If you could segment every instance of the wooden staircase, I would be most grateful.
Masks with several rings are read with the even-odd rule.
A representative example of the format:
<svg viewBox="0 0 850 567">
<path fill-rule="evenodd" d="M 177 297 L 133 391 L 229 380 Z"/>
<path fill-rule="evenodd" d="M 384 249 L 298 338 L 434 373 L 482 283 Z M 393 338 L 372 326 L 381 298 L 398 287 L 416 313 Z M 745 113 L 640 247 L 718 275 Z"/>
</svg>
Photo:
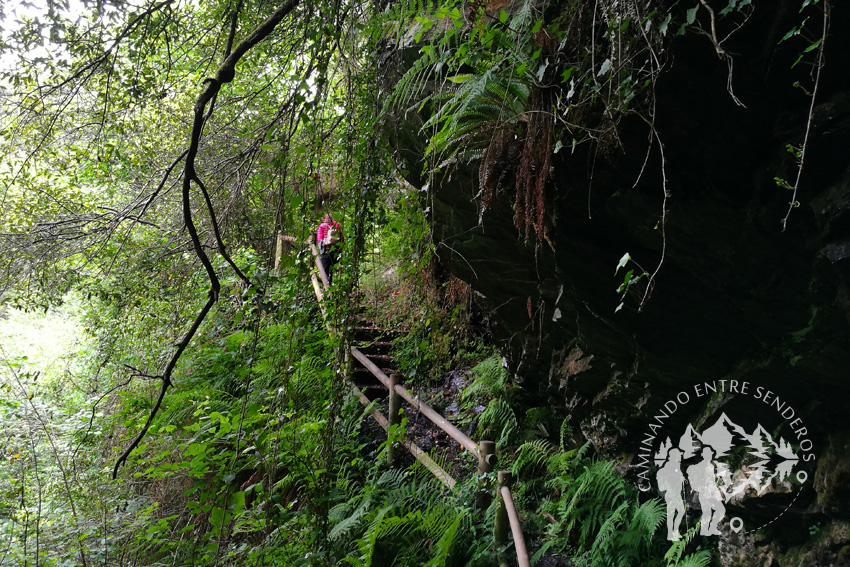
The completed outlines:
<svg viewBox="0 0 850 567">
<path fill-rule="evenodd" d="M 351 379 L 353 388 L 361 403 L 369 408 L 369 412 L 382 428 L 388 431 L 392 424 L 371 402 L 377 399 L 389 398 L 389 418 L 399 420 L 399 410 L 402 397 L 414 411 L 420 412 L 438 427 L 478 459 L 477 473 L 480 479 L 493 472 L 496 459 L 494 442 L 485 440 L 476 443 L 426 403 L 396 381 L 394 374 L 399 374 L 392 353 L 392 340 L 398 337 L 398 331 L 377 327 L 372 320 L 356 314 L 351 332 L 352 343 L 348 348 L 352 364 Z M 507 543 L 508 525 L 513 536 L 519 567 L 530 567 L 529 558 L 517 513 L 510 493 L 511 473 L 501 470 L 498 474 L 500 506 L 496 516 L 495 537 L 498 545 L 503 548 Z M 452 491 L 457 481 L 410 439 L 405 439 L 400 443 L 439 480 Z M 316 273 L 311 274 L 311 279 L 318 303 L 324 318 L 325 314 L 323 299 L 329 285 L 314 243 L 309 244 L 316 261 Z M 492 498 L 486 481 L 480 481 L 476 501 L 477 508 L 483 510 L 488 507 Z"/>
<path fill-rule="evenodd" d="M 392 352 L 393 340 L 399 336 L 398 331 L 377 326 L 370 319 L 357 315 L 355 325 L 352 329 L 352 346 L 356 347 L 387 375 L 399 373 Z M 388 390 L 384 384 L 356 358 L 352 358 L 351 378 L 356 388 L 360 389 L 370 401 L 388 397 Z"/>
</svg>

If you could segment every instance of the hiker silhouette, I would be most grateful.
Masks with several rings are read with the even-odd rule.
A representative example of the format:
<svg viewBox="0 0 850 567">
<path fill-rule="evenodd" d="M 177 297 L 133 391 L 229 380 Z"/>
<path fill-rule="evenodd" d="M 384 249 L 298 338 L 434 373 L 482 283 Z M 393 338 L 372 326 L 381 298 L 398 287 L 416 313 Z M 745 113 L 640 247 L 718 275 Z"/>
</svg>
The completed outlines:
<svg viewBox="0 0 850 567">
<path fill-rule="evenodd" d="M 716 480 L 716 469 L 713 462 L 714 452 L 711 447 L 704 446 L 702 450 L 703 459 L 687 468 L 687 477 L 692 490 L 697 492 L 702 513 L 700 531 L 700 535 L 720 535 L 718 525 L 725 515 L 726 510 L 723 501 L 723 493 L 719 490 Z"/>
<path fill-rule="evenodd" d="M 684 476 L 681 470 L 682 451 L 676 448 L 670 448 L 664 466 L 657 471 L 656 478 L 659 490 L 664 493 L 667 509 L 667 540 L 676 541 L 680 540 L 679 527 L 684 516 L 685 510 L 683 495 Z"/>
</svg>

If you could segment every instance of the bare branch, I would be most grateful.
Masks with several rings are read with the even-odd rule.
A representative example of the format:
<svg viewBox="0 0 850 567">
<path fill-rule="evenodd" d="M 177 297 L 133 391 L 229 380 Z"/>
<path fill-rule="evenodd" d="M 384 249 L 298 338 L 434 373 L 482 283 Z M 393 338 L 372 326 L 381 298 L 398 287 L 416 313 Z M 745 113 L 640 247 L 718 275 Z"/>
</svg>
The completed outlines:
<svg viewBox="0 0 850 567">
<path fill-rule="evenodd" d="M 161 405 L 165 395 L 172 383 L 171 378 L 173 371 L 186 348 L 218 298 L 221 285 L 212 263 L 204 250 L 192 217 L 191 206 L 191 185 L 193 181 L 202 185 L 195 169 L 195 161 L 200 144 L 203 128 L 208 116 L 205 112 L 208 103 L 214 100 L 223 85 L 232 81 L 235 77 L 235 66 L 247 52 L 271 34 L 283 18 L 293 11 L 300 0 L 287 0 L 265 21 L 256 28 L 247 38 L 240 42 L 226 58 L 219 68 L 215 78 L 204 80 L 206 86 L 195 102 L 193 126 L 185 163 L 182 193 L 184 223 L 192 241 L 195 253 L 206 270 L 210 284 L 207 301 L 178 345 L 161 376 L 161 386 L 159 395 L 143 427 L 134 440 L 116 461 L 112 475 L 115 479 L 120 468 L 147 433 Z M 235 28 L 231 28 L 231 36 L 235 34 Z"/>
<path fill-rule="evenodd" d="M 822 34 L 818 50 L 815 81 L 813 90 L 811 94 L 811 101 L 806 125 L 806 129 L 798 163 L 797 175 L 793 188 L 793 192 L 787 213 L 782 221 L 782 232 L 786 229 L 788 220 L 793 209 L 799 206 L 799 202 L 796 199 L 802 174 L 806 152 L 812 124 L 822 70 L 824 65 L 824 49 L 829 28 L 831 8 L 830 4 L 830 0 L 825 0 L 823 8 L 823 25 Z"/>
</svg>

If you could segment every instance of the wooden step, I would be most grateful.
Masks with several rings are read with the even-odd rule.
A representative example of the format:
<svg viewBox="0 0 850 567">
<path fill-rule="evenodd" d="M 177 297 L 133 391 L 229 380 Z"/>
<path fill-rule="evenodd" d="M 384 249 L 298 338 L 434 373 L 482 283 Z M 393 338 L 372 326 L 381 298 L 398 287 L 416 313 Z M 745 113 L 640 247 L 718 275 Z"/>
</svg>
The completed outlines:
<svg viewBox="0 0 850 567">
<path fill-rule="evenodd" d="M 352 339 L 358 342 L 388 342 L 398 337 L 400 335 L 397 331 L 390 329 L 375 327 L 367 327 L 357 326 L 351 328 Z"/>
<path fill-rule="evenodd" d="M 352 345 L 356 347 L 367 356 L 378 355 L 385 355 L 390 354 L 393 348 L 393 343 L 389 341 L 359 341 Z"/>
<path fill-rule="evenodd" d="M 351 372 L 352 379 L 356 382 L 361 383 L 370 383 L 381 384 L 381 381 L 376 377 L 368 370 L 361 366 L 353 366 Z"/>
<path fill-rule="evenodd" d="M 361 348 L 361 352 L 367 356 L 371 361 L 380 367 L 389 365 L 387 364 L 394 361 L 394 356 L 389 354 L 376 354 L 363 352 Z"/>
</svg>

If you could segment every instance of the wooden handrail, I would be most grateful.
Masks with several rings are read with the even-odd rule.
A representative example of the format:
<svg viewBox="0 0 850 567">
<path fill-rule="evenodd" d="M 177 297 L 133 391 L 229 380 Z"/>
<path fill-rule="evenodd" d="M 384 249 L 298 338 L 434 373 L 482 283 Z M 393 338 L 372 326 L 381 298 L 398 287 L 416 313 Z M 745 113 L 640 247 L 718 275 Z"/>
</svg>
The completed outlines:
<svg viewBox="0 0 850 567">
<path fill-rule="evenodd" d="M 349 352 L 389 390 L 394 391 L 418 411 L 422 413 L 454 439 L 465 449 L 476 455 L 479 461 L 478 474 L 482 475 L 491 471 L 495 461 L 493 442 L 483 441 L 480 446 L 447 420 L 429 405 L 390 378 L 356 347 L 350 347 Z M 506 537 L 504 525 L 506 518 L 512 532 L 519 567 L 530 567 L 530 562 L 517 512 L 509 488 L 512 473 L 501 470 L 498 474 L 498 492 L 500 503 L 496 518 L 495 537 L 497 543 L 506 543 Z M 420 448 L 413 441 L 405 439 L 402 443 L 414 457 L 419 461 L 450 490 L 454 489 L 457 481 L 443 469 Z M 326 290 L 329 284 L 315 244 L 310 242 L 310 247 L 316 259 L 316 267 Z M 316 296 L 324 314 L 323 291 L 316 275 L 312 273 L 311 278 Z M 377 409 L 371 408 L 370 413 L 379 425 L 385 430 L 389 430 L 389 422 Z M 362 392 L 352 385 L 354 391 L 362 405 L 369 407 L 372 403 Z"/>
<path fill-rule="evenodd" d="M 324 295 L 323 293 L 317 277 L 315 273 L 311 273 L 311 280 L 318 303 L 324 320 L 326 321 L 327 317 L 326 310 L 324 304 Z"/>
<path fill-rule="evenodd" d="M 510 472 L 506 471 L 500 471 L 497 476 L 498 480 L 500 501 L 500 508 L 496 515 L 495 537 L 498 545 L 506 543 L 506 535 L 503 523 L 506 516 L 509 523 L 513 539 L 519 567 L 530 567 L 530 562 L 519 518 L 512 497 L 509 486 L 512 480 L 512 476 Z"/>
<path fill-rule="evenodd" d="M 309 245 L 314 256 L 317 268 L 321 278 L 323 284 L 325 289 L 326 289 L 330 286 L 328 278 L 321 261 L 321 257 L 316 246 L 312 241 Z"/>
<path fill-rule="evenodd" d="M 416 410 L 423 414 L 465 448 L 477 457 L 479 453 L 478 445 L 471 439 L 452 424 L 447 421 L 442 415 L 426 403 L 421 401 L 400 384 L 395 384 L 395 391 L 409 403 Z M 356 347 L 351 347 L 351 352 L 353 356 L 389 389 L 391 385 L 389 377 Z"/>
<path fill-rule="evenodd" d="M 453 490 L 457 481 L 443 469 L 426 453 L 412 441 L 406 440 L 402 443 L 414 457 L 418 460 L 439 480 L 449 489 Z M 388 430 L 389 424 L 387 418 L 382 415 L 378 410 L 373 408 L 370 413 L 376 421 L 384 430 Z M 369 407 L 371 403 L 357 388 L 353 388 L 357 395 L 359 400 L 364 406 Z"/>
<path fill-rule="evenodd" d="M 524 538 L 519 520 L 509 487 L 503 485 L 500 490 L 507 512 L 514 541 L 517 558 L 519 567 L 530 567 L 530 563 L 527 550 L 525 545 Z"/>
</svg>

